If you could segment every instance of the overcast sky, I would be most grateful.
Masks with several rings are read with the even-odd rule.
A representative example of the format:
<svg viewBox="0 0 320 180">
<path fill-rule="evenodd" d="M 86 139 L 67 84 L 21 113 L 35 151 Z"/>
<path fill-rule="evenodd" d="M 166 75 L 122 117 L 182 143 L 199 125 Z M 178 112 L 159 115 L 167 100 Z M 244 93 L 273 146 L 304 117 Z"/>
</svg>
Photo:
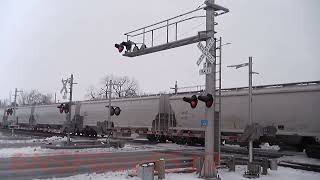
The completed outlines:
<svg viewBox="0 0 320 180">
<path fill-rule="evenodd" d="M 75 88 L 75 99 L 79 100 L 84 98 L 85 91 L 91 85 L 97 86 L 100 82 L 102 77 L 108 74 L 133 77 L 137 80 L 142 91 L 152 93 L 169 90 L 177 79 L 179 86 L 188 86 L 204 84 L 204 77 L 198 74 L 199 68 L 195 64 L 200 54 L 195 44 L 175 49 L 133 58 L 122 57 L 114 47 L 114 44 L 125 40 L 124 33 L 197 8 L 204 0 L 125 0 L 121 1 L 99 0 L 0 0 L 0 98 L 8 98 L 10 92 L 16 87 L 23 90 L 37 89 L 45 93 L 59 92 L 62 86 L 61 79 L 73 73 L 78 84 Z M 254 70 L 261 74 L 254 78 L 254 85 L 320 80 L 320 25 L 319 0 L 218 0 L 215 2 L 230 9 L 230 13 L 217 18 L 219 24 L 217 28 L 217 36 L 222 36 L 224 41 L 233 43 L 223 49 L 223 87 L 230 87 L 245 86 L 248 84 L 247 69 L 235 70 L 224 67 L 228 65 L 246 62 L 249 56 L 254 56 Z M 198 31 L 204 30 L 204 18 L 179 27 L 179 36 L 193 36 Z M 165 36 L 159 35 L 155 39 L 165 39 Z"/>
</svg>

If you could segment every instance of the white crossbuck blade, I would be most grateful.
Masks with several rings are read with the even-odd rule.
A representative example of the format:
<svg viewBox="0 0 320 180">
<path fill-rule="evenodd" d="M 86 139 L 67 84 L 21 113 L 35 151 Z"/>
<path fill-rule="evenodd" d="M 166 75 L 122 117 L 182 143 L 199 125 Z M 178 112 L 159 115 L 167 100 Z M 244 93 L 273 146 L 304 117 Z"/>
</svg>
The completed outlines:
<svg viewBox="0 0 320 180">
<path fill-rule="evenodd" d="M 201 42 L 199 42 L 197 46 L 200 50 L 202 53 L 202 54 L 199 58 L 197 62 L 198 67 L 199 66 L 204 58 L 206 57 L 210 62 L 211 63 L 213 64 L 215 61 L 215 59 L 209 51 L 212 47 L 214 45 L 215 41 L 213 38 L 210 38 L 207 46 L 205 47 L 203 46 Z"/>
</svg>

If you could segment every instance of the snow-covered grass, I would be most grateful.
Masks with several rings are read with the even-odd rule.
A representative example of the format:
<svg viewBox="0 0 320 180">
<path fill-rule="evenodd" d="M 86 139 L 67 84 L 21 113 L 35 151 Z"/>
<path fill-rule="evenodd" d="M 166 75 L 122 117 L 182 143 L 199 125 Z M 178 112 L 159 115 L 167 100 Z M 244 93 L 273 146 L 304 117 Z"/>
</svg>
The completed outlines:
<svg viewBox="0 0 320 180">
<path fill-rule="evenodd" d="M 295 170 L 295 169 L 279 167 L 277 171 L 269 171 L 269 175 L 261 175 L 259 179 L 262 180 L 320 180 L 320 173 L 304 171 L 302 170 Z M 95 174 L 97 173 L 89 174 L 85 174 L 79 175 L 63 178 L 53 178 L 49 180 L 93 180 L 91 179 L 98 180 L 140 180 L 140 177 L 132 177 L 128 176 L 128 172 L 123 171 L 121 172 L 109 172 L 101 174 Z M 242 176 L 246 170 L 246 166 L 237 166 L 236 172 L 228 172 L 228 170 L 224 169 L 219 170 L 219 173 L 218 173 L 222 180 L 249 180 Z M 199 179 L 197 173 L 180 173 L 178 174 L 170 173 L 166 175 L 166 180 L 194 180 Z"/>
</svg>

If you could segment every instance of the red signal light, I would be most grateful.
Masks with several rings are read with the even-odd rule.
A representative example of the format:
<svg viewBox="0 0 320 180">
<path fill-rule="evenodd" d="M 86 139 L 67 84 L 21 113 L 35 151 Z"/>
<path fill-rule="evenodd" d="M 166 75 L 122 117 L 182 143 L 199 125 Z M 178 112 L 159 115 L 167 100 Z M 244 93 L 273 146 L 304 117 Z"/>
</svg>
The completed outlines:
<svg viewBox="0 0 320 180">
<path fill-rule="evenodd" d="M 197 101 L 191 101 L 191 106 L 192 108 L 196 108 L 197 104 Z"/>
<path fill-rule="evenodd" d="M 121 44 L 115 44 L 115 46 L 118 50 L 120 54 L 124 49 L 124 46 Z"/>
<path fill-rule="evenodd" d="M 69 104 L 65 104 L 64 107 L 64 111 L 67 115 L 68 112 L 69 114 L 70 108 Z"/>
<path fill-rule="evenodd" d="M 117 116 L 119 116 L 121 112 L 121 109 L 118 107 L 117 106 L 114 110 L 114 114 Z"/>
<path fill-rule="evenodd" d="M 200 95 L 202 96 L 198 96 L 198 99 L 201 101 L 205 102 L 207 108 L 210 108 L 213 104 L 213 96 L 210 94 L 205 95 L 207 96 Z"/>
<path fill-rule="evenodd" d="M 192 109 L 196 108 L 198 101 L 197 97 L 195 96 L 197 95 L 193 95 L 193 96 L 190 97 L 192 98 L 185 97 L 184 96 L 183 101 L 188 102 L 190 104 L 191 108 L 194 108 Z"/>
<path fill-rule="evenodd" d="M 124 49 L 125 47 L 126 49 L 126 50 L 130 52 L 132 48 L 132 45 L 135 44 L 135 43 L 129 40 L 130 41 L 119 43 L 121 44 L 115 44 L 115 46 L 118 50 L 120 54 Z"/>
<path fill-rule="evenodd" d="M 60 104 L 60 105 L 56 107 L 58 108 L 60 113 L 63 113 L 64 111 L 64 104 Z"/>
</svg>

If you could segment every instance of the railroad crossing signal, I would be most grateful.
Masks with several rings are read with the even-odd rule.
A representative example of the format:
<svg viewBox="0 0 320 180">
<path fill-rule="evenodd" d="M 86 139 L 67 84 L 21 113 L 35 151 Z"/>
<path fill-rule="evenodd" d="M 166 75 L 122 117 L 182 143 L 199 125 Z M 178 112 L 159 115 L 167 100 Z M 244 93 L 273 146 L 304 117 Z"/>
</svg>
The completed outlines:
<svg viewBox="0 0 320 180">
<path fill-rule="evenodd" d="M 8 108 L 6 111 L 7 115 L 12 115 L 13 113 L 13 108 Z"/>
<path fill-rule="evenodd" d="M 198 101 L 198 100 L 196 95 L 191 96 L 190 98 L 188 97 L 183 97 L 183 101 L 188 102 L 190 105 L 192 109 L 196 108 Z"/>
<path fill-rule="evenodd" d="M 115 106 L 111 106 L 110 113 L 111 116 L 115 115 L 118 116 L 120 115 L 121 111 L 120 107 Z M 109 108 L 109 106 L 104 106 L 107 107 Z"/>
<path fill-rule="evenodd" d="M 64 103 L 60 104 L 60 105 L 56 107 L 58 108 L 60 113 L 62 114 L 64 111 L 66 114 L 69 113 L 70 109 L 70 107 L 68 103 L 62 104 Z"/>
<path fill-rule="evenodd" d="M 207 108 L 210 108 L 213 104 L 213 97 L 212 95 L 208 93 L 207 95 L 199 95 L 198 97 L 195 95 L 191 96 L 191 98 L 187 97 L 183 97 L 183 101 L 190 103 L 192 109 L 196 108 L 198 101 L 199 100 L 203 102 L 205 102 Z"/>
<path fill-rule="evenodd" d="M 208 95 L 202 95 L 198 96 L 198 100 L 205 102 L 207 108 L 210 108 L 212 106 L 213 102 L 213 96 L 210 94 L 206 94 Z"/>
<path fill-rule="evenodd" d="M 135 44 L 133 42 L 129 40 L 130 41 L 119 43 L 121 44 L 115 44 L 115 46 L 118 50 L 120 54 L 124 49 L 125 46 L 126 50 L 130 52 L 133 44 Z M 136 45 L 135 47 L 137 47 Z"/>
<path fill-rule="evenodd" d="M 208 59 L 211 64 L 213 64 L 215 62 L 215 58 L 214 57 L 209 51 L 211 49 L 215 42 L 215 39 L 214 38 L 210 38 L 209 41 L 208 45 L 205 47 L 203 46 L 201 42 L 199 42 L 197 46 L 200 50 L 202 53 L 202 54 L 199 58 L 197 62 L 198 67 L 206 56 L 207 60 Z"/>
</svg>

